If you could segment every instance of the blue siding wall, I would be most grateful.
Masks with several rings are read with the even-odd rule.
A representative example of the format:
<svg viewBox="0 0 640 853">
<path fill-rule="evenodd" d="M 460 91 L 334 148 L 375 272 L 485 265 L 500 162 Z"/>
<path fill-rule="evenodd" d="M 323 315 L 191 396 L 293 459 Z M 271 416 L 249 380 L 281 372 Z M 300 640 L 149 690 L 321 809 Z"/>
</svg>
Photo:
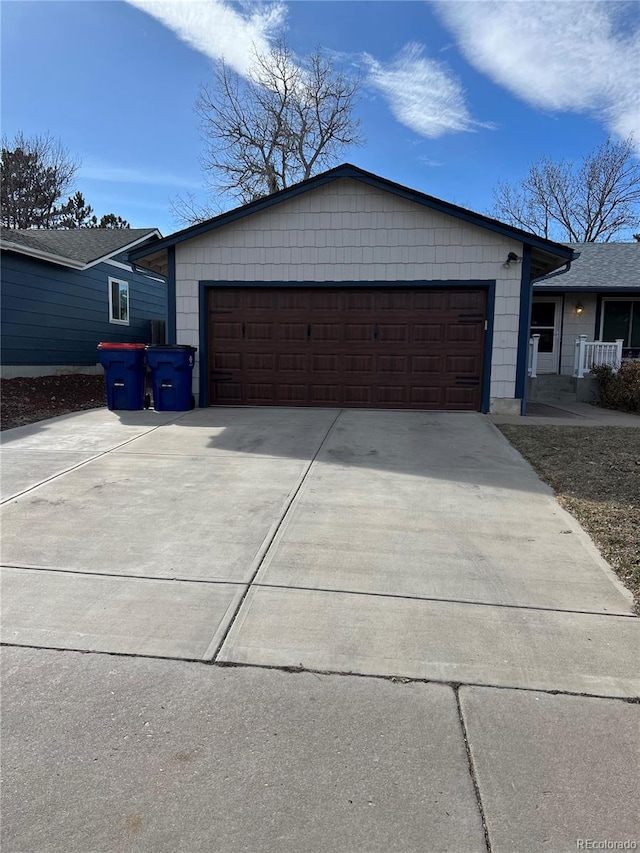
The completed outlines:
<svg viewBox="0 0 640 853">
<path fill-rule="evenodd" d="M 3 365 L 94 365 L 97 360 L 97 346 L 100 341 L 151 342 L 151 319 L 166 319 L 166 284 L 136 273 L 103 263 L 82 272 L 50 264 L 8 252 L 2 252 L 1 261 L 2 288 L 1 299 L 1 357 Z M 130 325 L 109 323 L 109 277 L 129 282 Z"/>
</svg>

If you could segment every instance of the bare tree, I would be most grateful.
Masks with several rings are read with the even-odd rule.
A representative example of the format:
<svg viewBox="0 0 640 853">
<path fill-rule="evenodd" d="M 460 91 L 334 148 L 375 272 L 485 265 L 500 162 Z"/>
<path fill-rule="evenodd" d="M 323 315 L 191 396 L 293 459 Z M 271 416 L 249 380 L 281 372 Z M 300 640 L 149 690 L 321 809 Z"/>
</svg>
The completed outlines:
<svg viewBox="0 0 640 853">
<path fill-rule="evenodd" d="M 640 223 L 640 164 L 634 154 L 633 138 L 615 142 L 608 140 L 591 153 L 578 165 L 566 160 L 553 161 L 546 156 L 531 166 L 528 174 L 519 185 L 499 183 L 494 191 L 494 207 L 492 212 L 495 217 L 544 237 L 566 242 L 607 242 Z"/>
<path fill-rule="evenodd" d="M 360 122 L 353 117 L 360 81 L 337 72 L 331 60 L 318 49 L 299 64 L 288 46 L 280 42 L 265 54 L 255 53 L 253 65 L 247 79 L 242 78 L 223 62 L 216 68 L 212 85 L 202 85 L 196 106 L 206 147 L 202 160 L 209 190 L 230 195 L 242 202 L 248 202 L 296 183 L 331 165 L 346 146 L 361 144 Z"/>
<path fill-rule="evenodd" d="M 53 227 L 59 212 L 55 205 L 68 190 L 79 167 L 79 162 L 70 155 L 59 140 L 49 134 L 37 135 L 27 139 L 20 130 L 11 141 L 3 136 L 0 166 L 1 189 L 0 194 L 1 215 L 0 220 L 3 226 L 14 228 Z"/>
</svg>

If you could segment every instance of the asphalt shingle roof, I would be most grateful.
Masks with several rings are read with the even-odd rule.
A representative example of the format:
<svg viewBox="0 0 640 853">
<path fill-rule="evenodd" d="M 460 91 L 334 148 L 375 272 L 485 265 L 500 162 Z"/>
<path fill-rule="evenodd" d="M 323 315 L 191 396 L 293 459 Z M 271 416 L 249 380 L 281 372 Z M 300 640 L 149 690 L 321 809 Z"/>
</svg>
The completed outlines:
<svg viewBox="0 0 640 853">
<path fill-rule="evenodd" d="M 96 229 L 81 228 L 69 230 L 43 229 L 30 229 L 24 230 L 10 229 L 4 227 L 0 230 L 2 243 L 11 243 L 80 263 L 87 264 L 99 258 L 115 254 L 121 249 L 142 238 L 157 233 L 157 228 L 132 229 Z"/>
<path fill-rule="evenodd" d="M 560 270 L 537 279 L 533 285 L 562 290 L 568 289 L 595 290 L 640 288 L 640 241 L 631 243 L 572 243 L 566 244 L 579 254 L 578 258 L 572 262 L 571 268 L 565 272 Z"/>
</svg>

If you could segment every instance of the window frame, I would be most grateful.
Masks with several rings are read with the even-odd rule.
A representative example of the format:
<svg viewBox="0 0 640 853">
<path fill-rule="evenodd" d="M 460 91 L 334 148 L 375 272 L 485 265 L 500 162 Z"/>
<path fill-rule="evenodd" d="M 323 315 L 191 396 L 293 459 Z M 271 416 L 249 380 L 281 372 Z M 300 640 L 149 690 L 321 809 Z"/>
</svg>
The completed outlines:
<svg viewBox="0 0 640 853">
<path fill-rule="evenodd" d="M 129 326 L 130 324 L 130 290 L 128 281 L 109 276 L 108 279 L 108 290 L 109 312 L 109 322 L 113 324 Z M 113 285 L 126 286 L 127 319 L 125 320 L 114 317 L 113 290 Z"/>
<path fill-rule="evenodd" d="M 636 306 L 640 309 L 640 300 L 640 296 L 636 296 L 631 294 L 616 296 L 603 296 L 601 310 L 599 334 L 599 340 L 602 341 L 603 339 L 606 303 L 613 302 L 628 302 L 635 303 L 634 307 L 631 313 L 629 327 L 627 332 L 629 344 L 624 346 L 625 349 L 633 348 L 631 344 L 631 336 L 634 320 L 640 321 L 640 311 L 638 309 L 638 316 L 636 319 Z"/>
</svg>

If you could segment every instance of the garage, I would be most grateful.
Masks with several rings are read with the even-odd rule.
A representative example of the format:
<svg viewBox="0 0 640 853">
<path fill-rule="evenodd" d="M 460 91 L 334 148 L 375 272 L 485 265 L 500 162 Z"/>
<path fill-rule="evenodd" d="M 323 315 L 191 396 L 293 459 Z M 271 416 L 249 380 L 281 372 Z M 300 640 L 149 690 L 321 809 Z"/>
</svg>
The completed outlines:
<svg viewBox="0 0 640 853">
<path fill-rule="evenodd" d="M 469 287 L 332 287 L 291 285 L 276 287 L 211 287 L 208 291 L 208 343 L 209 401 L 216 405 L 323 406 L 477 411 L 481 409 L 486 306 L 486 289 Z"/>
<path fill-rule="evenodd" d="M 130 253 L 131 262 L 167 278 L 167 341 L 197 347 L 192 389 L 198 405 L 278 406 L 477 411 L 519 415 L 526 407 L 532 280 L 568 266 L 574 250 L 345 163 L 271 195 L 220 214 Z"/>
</svg>

